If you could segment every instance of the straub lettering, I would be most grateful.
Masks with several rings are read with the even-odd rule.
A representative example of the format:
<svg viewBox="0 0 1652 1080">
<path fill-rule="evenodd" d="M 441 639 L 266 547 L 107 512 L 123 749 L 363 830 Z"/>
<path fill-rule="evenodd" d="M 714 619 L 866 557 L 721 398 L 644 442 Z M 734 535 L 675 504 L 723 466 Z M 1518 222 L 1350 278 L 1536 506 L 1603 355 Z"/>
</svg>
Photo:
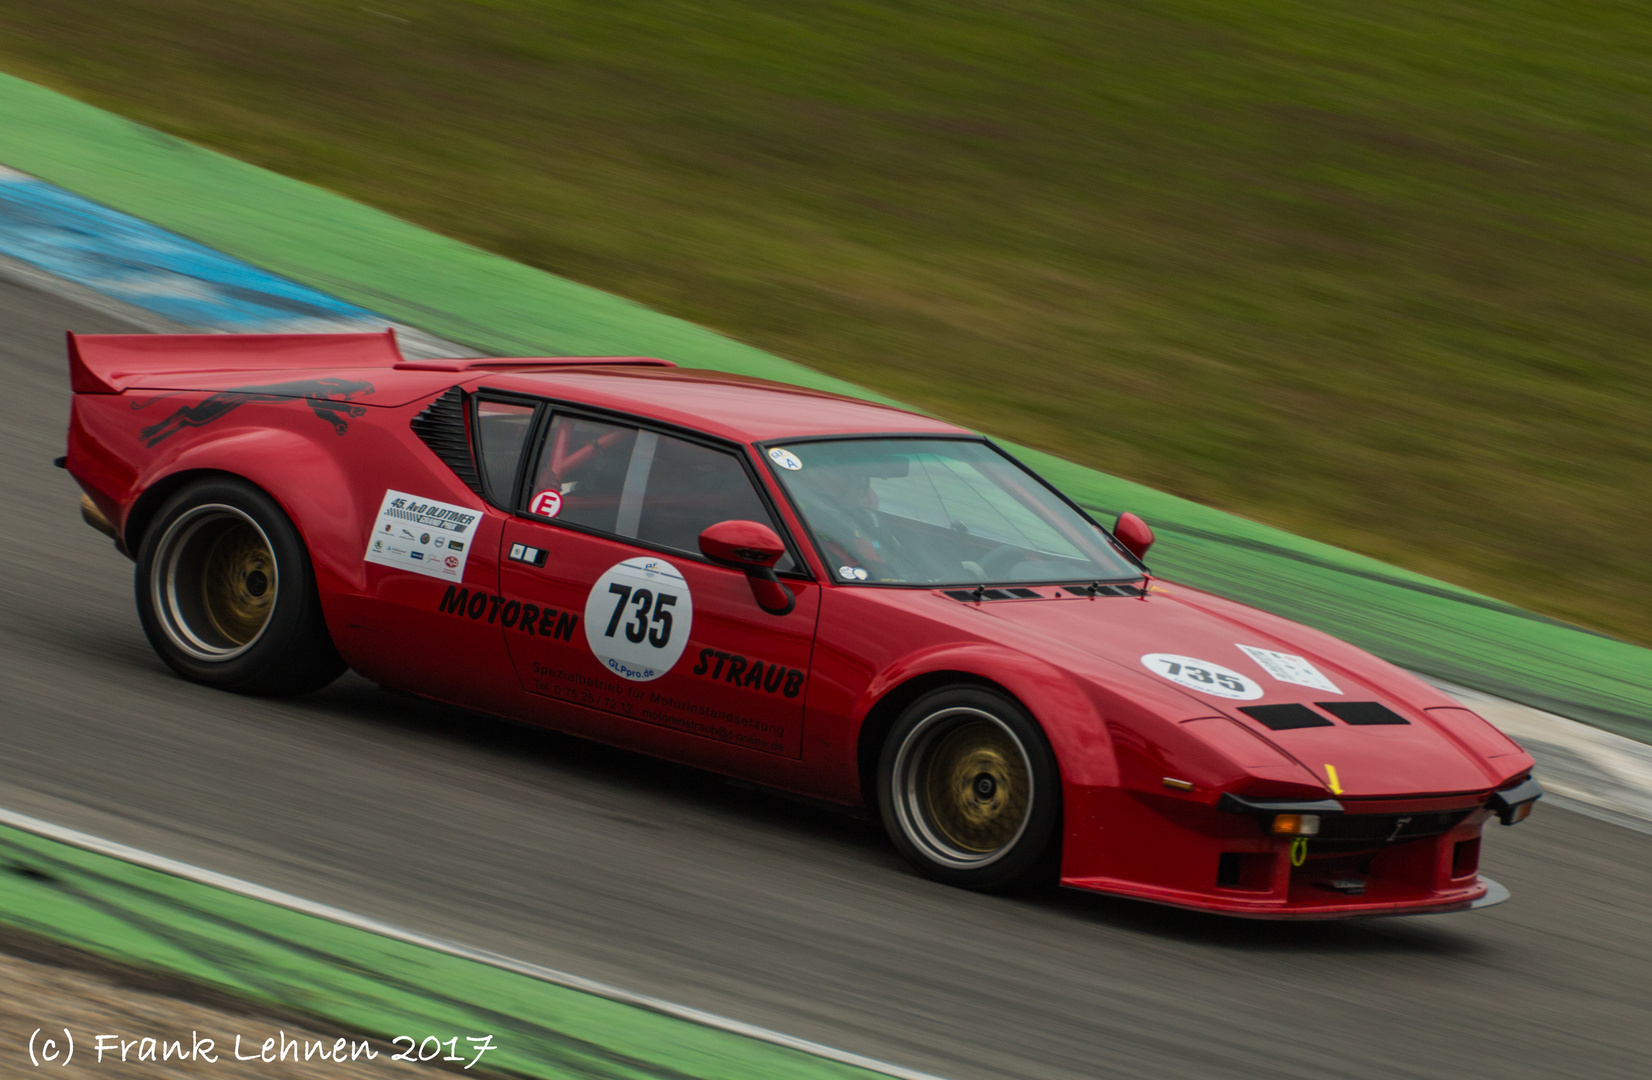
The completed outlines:
<svg viewBox="0 0 1652 1080">
<path fill-rule="evenodd" d="M 788 698 L 797 697 L 805 674 L 800 670 L 720 650 L 706 648 L 701 650 L 698 662 L 692 670 L 694 674 L 773 694 L 777 692 Z"/>
</svg>

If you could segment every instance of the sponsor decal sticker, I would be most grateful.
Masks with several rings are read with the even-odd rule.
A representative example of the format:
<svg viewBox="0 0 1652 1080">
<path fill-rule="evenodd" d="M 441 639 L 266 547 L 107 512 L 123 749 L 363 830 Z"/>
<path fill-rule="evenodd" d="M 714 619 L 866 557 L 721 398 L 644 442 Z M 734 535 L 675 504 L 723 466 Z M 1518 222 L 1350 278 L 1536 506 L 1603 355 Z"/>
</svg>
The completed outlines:
<svg viewBox="0 0 1652 1080">
<path fill-rule="evenodd" d="M 1139 658 L 1142 665 L 1154 674 L 1192 690 L 1218 697 L 1240 700 L 1252 700 L 1262 697 L 1264 692 L 1260 685 L 1242 674 L 1209 661 L 1174 654 L 1148 653 Z"/>
<path fill-rule="evenodd" d="M 1301 656 L 1238 644 L 1239 649 L 1252 659 L 1269 675 L 1277 681 L 1305 686 L 1331 693 L 1341 695 L 1342 691 L 1310 662 Z"/>
<path fill-rule="evenodd" d="M 612 672 L 630 681 L 651 681 L 665 675 L 682 657 L 692 629 L 693 605 L 688 583 L 674 566 L 658 558 L 636 557 L 613 565 L 598 579 L 589 592 L 584 613 L 586 639 L 595 657 Z"/>
<path fill-rule="evenodd" d="M 868 571 L 863 568 L 846 566 L 841 566 L 838 571 L 840 576 L 843 580 L 856 581 L 862 581 L 867 580 L 869 576 Z"/>
<path fill-rule="evenodd" d="M 451 581 L 462 581 L 471 538 L 482 517 L 481 511 L 425 499 L 403 492 L 387 490 L 374 523 L 373 536 L 363 559 L 367 562 Z M 439 547 L 448 554 L 438 553 Z"/>
<path fill-rule="evenodd" d="M 768 455 L 771 460 L 780 467 L 789 471 L 798 471 L 803 467 L 800 459 L 792 452 L 783 448 L 776 447 L 769 450 Z"/>
<path fill-rule="evenodd" d="M 555 518 L 562 507 L 563 497 L 560 491 L 553 489 L 541 490 L 534 495 L 530 503 L 530 512 L 536 515 L 548 518 Z"/>
</svg>

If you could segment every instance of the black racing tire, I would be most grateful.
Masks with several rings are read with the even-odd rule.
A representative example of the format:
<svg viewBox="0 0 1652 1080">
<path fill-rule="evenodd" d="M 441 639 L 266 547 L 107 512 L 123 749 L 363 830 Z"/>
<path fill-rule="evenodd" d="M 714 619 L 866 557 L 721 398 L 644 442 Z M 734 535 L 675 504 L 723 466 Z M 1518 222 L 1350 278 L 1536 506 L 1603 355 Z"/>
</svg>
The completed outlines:
<svg viewBox="0 0 1652 1080">
<path fill-rule="evenodd" d="M 303 540 L 280 506 L 258 487 L 231 477 L 213 477 L 187 484 L 164 502 L 143 537 L 136 558 L 135 591 L 141 623 L 156 653 L 179 675 L 194 682 L 237 693 L 277 697 L 308 693 L 332 683 L 347 667 L 333 645 L 322 616 L 313 568 Z"/>
<path fill-rule="evenodd" d="M 946 884 L 986 892 L 1019 891 L 1051 883 L 1058 867 L 1062 793 L 1058 763 L 1040 727 L 1017 703 L 1002 694 L 970 685 L 930 691 L 907 707 L 888 733 L 880 754 L 877 783 L 878 804 L 883 823 L 895 846 L 920 874 Z"/>
</svg>

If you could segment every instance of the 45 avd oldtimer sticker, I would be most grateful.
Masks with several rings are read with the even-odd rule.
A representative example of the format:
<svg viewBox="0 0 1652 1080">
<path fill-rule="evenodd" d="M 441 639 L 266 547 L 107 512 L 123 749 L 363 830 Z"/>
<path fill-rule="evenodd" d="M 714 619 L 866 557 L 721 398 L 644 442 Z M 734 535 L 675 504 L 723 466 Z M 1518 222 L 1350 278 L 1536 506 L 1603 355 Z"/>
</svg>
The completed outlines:
<svg viewBox="0 0 1652 1080">
<path fill-rule="evenodd" d="M 402 569 L 449 581 L 461 581 L 481 512 L 463 507 L 425 499 L 403 492 L 387 490 L 374 523 L 364 558 L 366 562 Z"/>
</svg>

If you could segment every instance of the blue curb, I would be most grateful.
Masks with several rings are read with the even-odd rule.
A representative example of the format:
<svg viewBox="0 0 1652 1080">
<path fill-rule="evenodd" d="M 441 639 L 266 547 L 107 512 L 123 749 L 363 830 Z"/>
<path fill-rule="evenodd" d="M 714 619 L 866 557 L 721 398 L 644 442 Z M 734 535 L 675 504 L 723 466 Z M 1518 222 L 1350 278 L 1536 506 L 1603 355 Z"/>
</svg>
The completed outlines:
<svg viewBox="0 0 1652 1080">
<path fill-rule="evenodd" d="M 368 310 L 251 265 L 129 215 L 114 210 L 27 175 L 0 167 L 0 254 L 122 302 L 194 328 L 226 332 L 296 332 L 360 327 L 382 329 L 389 320 Z"/>
</svg>

